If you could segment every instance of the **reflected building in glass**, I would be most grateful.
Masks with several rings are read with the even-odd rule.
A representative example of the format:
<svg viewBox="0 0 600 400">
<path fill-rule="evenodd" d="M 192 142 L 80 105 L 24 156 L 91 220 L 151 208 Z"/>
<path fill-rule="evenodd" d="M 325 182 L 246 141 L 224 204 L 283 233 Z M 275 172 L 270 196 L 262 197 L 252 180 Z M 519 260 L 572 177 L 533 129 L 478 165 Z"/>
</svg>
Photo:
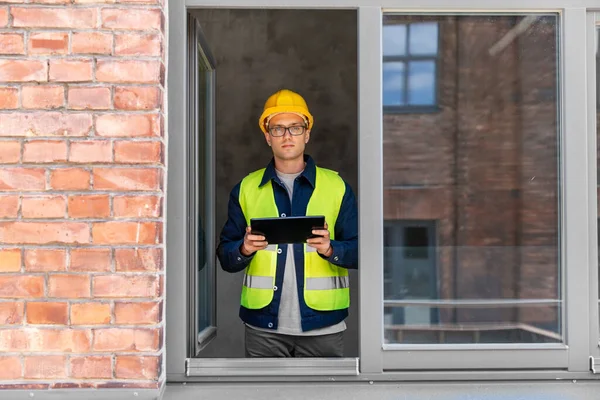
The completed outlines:
<svg viewBox="0 0 600 400">
<path fill-rule="evenodd" d="M 451 16 L 441 15 L 416 16 L 385 14 L 383 33 L 383 97 L 384 261 L 384 330 L 386 343 L 542 343 L 563 341 L 560 203 L 561 182 L 559 170 L 560 155 L 558 17 L 554 15 Z"/>
</svg>

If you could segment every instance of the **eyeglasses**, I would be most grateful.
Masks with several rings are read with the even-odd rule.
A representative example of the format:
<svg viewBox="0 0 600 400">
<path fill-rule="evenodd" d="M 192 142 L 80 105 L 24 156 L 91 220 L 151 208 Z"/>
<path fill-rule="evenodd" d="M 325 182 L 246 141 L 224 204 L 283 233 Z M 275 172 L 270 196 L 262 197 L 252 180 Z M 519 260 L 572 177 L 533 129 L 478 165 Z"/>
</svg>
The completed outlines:
<svg viewBox="0 0 600 400">
<path fill-rule="evenodd" d="M 306 127 L 301 125 L 295 125 L 287 127 L 283 126 L 278 126 L 268 127 L 268 131 L 272 137 L 280 137 L 284 136 L 287 130 L 292 136 L 298 136 L 304 134 L 306 130 Z"/>
</svg>

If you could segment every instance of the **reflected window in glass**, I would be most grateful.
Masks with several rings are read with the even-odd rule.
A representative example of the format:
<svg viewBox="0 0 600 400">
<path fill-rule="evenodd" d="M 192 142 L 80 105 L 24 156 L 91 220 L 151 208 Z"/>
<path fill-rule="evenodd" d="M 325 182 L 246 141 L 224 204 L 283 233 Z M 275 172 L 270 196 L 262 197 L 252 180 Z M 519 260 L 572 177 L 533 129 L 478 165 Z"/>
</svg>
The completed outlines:
<svg viewBox="0 0 600 400">
<path fill-rule="evenodd" d="M 394 21 L 383 25 L 383 102 L 385 110 L 390 112 L 399 111 L 425 111 L 437 105 L 437 67 L 439 40 L 438 21 L 401 22 Z"/>
</svg>

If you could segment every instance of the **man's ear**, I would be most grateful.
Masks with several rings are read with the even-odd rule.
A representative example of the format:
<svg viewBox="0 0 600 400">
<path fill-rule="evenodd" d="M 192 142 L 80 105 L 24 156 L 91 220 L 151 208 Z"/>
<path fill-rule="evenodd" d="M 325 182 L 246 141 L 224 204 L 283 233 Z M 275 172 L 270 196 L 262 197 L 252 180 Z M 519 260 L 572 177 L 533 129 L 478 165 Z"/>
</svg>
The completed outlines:
<svg viewBox="0 0 600 400">
<path fill-rule="evenodd" d="M 271 146 L 270 137 L 269 133 L 267 132 L 263 132 L 264 134 L 265 139 L 268 145 Z"/>
<path fill-rule="evenodd" d="M 305 144 L 307 144 L 308 143 L 310 139 L 310 135 L 311 131 L 309 130 L 306 131 Z"/>
</svg>

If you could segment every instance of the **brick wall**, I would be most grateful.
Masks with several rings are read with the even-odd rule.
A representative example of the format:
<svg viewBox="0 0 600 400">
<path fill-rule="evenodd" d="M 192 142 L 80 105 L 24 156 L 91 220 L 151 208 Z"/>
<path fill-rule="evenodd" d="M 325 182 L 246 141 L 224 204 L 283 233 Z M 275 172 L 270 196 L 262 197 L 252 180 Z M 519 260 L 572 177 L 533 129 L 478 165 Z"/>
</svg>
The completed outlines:
<svg viewBox="0 0 600 400">
<path fill-rule="evenodd" d="M 165 3 L 157 0 L 0 0 L 0 388 L 128 387 L 157 388 L 162 381 L 163 327 L 163 206 L 164 165 L 163 118 Z"/>
</svg>

